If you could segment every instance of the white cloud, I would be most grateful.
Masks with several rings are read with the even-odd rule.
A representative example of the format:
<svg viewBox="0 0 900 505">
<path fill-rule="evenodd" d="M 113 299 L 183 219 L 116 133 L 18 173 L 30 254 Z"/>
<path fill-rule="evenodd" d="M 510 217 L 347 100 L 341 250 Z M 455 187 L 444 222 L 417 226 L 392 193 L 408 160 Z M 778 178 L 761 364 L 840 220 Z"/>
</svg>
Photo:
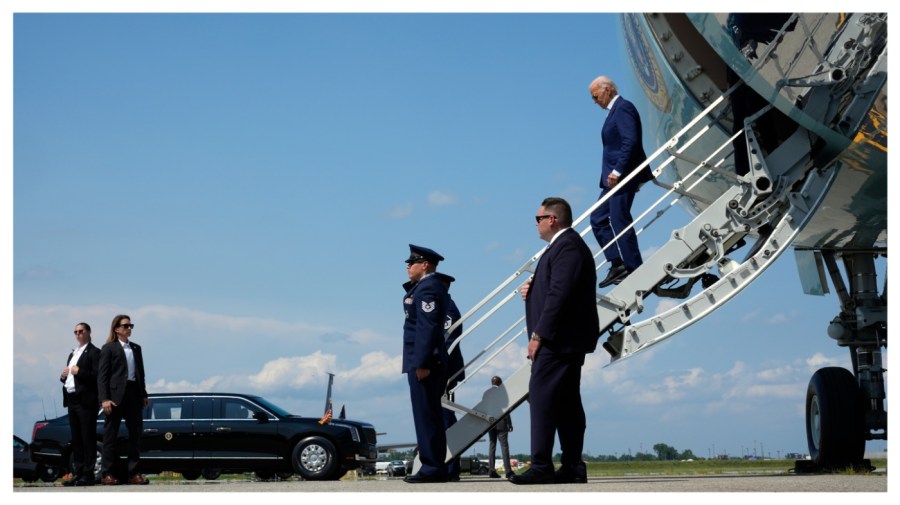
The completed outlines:
<svg viewBox="0 0 900 505">
<path fill-rule="evenodd" d="M 384 352 L 380 351 L 366 353 L 360 360 L 359 366 L 341 373 L 341 379 L 346 378 L 348 383 L 355 384 L 378 384 L 388 381 L 396 381 L 402 379 L 401 369 L 402 355 L 391 356 Z"/>
<path fill-rule="evenodd" d="M 757 323 L 759 315 L 759 310 L 754 310 L 748 312 L 741 317 L 741 323 Z"/>
<path fill-rule="evenodd" d="M 457 204 L 457 196 L 439 191 L 433 191 L 427 195 L 427 205 L 430 207 L 441 207 Z"/>
<path fill-rule="evenodd" d="M 755 397 L 770 398 L 774 397 L 787 398 L 802 398 L 806 387 L 805 384 L 755 384 L 746 388 L 741 391 L 741 396 L 746 397 Z"/>
<path fill-rule="evenodd" d="M 40 265 L 34 265 L 15 275 L 17 280 L 45 280 L 66 277 L 60 271 L 51 267 Z"/>
<path fill-rule="evenodd" d="M 326 355 L 318 351 L 311 355 L 279 358 L 275 360 L 267 362 L 259 373 L 248 376 L 249 385 L 258 390 L 263 391 L 285 386 L 294 389 L 300 389 L 311 384 L 317 384 L 326 373 L 335 369 L 337 358 L 333 355 Z"/>
<path fill-rule="evenodd" d="M 798 316 L 799 312 L 795 309 L 787 312 L 781 312 L 773 314 L 766 319 L 766 323 L 772 325 L 778 325 L 783 324 L 789 321 L 794 319 Z"/>
<path fill-rule="evenodd" d="M 403 219 L 408 217 L 412 215 L 414 208 L 414 206 L 412 202 L 394 207 L 385 212 L 385 216 L 391 219 Z"/>
<path fill-rule="evenodd" d="M 811 372 L 823 367 L 836 366 L 845 366 L 846 362 L 850 359 L 846 358 L 829 357 L 820 352 L 818 352 L 805 360 L 806 369 Z"/>
</svg>

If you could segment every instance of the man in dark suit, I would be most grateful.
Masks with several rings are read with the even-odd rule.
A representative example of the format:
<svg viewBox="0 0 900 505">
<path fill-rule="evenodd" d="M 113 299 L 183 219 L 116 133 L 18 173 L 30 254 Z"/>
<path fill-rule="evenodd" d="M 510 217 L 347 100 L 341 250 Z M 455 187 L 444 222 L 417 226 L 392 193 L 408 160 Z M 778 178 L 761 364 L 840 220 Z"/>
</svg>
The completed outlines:
<svg viewBox="0 0 900 505">
<path fill-rule="evenodd" d="M 444 284 L 436 275 L 437 264 L 445 258 L 430 249 L 410 244 L 410 257 L 406 260 L 410 286 L 404 298 L 404 318 L 402 372 L 407 373 L 421 469 L 415 474 L 406 476 L 405 481 L 411 483 L 446 482 L 448 478 L 448 469 L 445 463 L 447 448 L 441 401 L 447 382 L 447 370 L 449 358 L 445 347 L 444 328 L 449 302 L 447 290 Z"/>
<path fill-rule="evenodd" d="M 109 336 L 100 353 L 98 382 L 98 394 L 106 418 L 104 427 L 102 455 L 102 485 L 119 485 L 118 479 L 113 474 L 113 468 L 116 461 L 116 445 L 120 425 L 123 417 L 128 431 L 128 462 L 127 467 L 128 483 L 141 485 L 150 483 L 139 471 L 140 451 L 140 440 L 142 432 L 142 409 L 150 404 L 145 384 L 145 375 L 141 347 L 129 339 L 134 327 L 128 315 L 116 315 L 112 322 Z"/>
<path fill-rule="evenodd" d="M 594 80 L 589 87 L 592 98 L 600 107 L 609 111 L 602 129 L 603 152 L 600 185 L 601 189 L 600 200 L 609 193 L 647 158 L 642 146 L 642 127 L 639 114 L 632 103 L 619 96 L 615 85 L 610 79 L 601 76 Z M 600 289 L 618 283 L 643 263 L 635 231 L 630 227 L 613 245 L 605 246 L 632 224 L 631 208 L 637 191 L 642 184 L 652 179 L 652 173 L 648 165 L 591 214 L 592 231 L 601 247 L 606 247 L 604 253 L 611 266 L 607 276 L 600 284 Z"/>
<path fill-rule="evenodd" d="M 511 476 L 510 481 L 519 484 L 586 483 L 586 467 L 582 459 L 582 453 L 586 423 L 580 392 L 581 369 L 587 353 L 593 352 L 600 335 L 595 292 L 596 273 L 591 251 L 579 234 L 571 228 L 572 214 L 570 205 L 562 198 L 547 198 L 542 203 L 536 218 L 539 237 L 549 243 L 538 264 L 531 280 L 521 288 L 525 302 L 527 329 L 529 333 L 528 356 L 532 363 L 529 385 L 529 404 L 531 424 L 531 468 L 523 474 Z M 554 438 L 558 433 L 561 449 L 561 466 L 556 472 L 552 461 Z"/>
<path fill-rule="evenodd" d="M 63 482 L 63 486 L 92 486 L 95 482 L 94 469 L 96 462 L 96 431 L 99 407 L 97 382 L 100 354 L 100 350 L 91 343 L 91 328 L 86 322 L 77 323 L 74 330 L 77 346 L 68 356 L 67 363 L 60 376 L 60 380 L 63 384 L 63 406 L 67 407 L 71 434 L 73 459 L 74 463 L 72 478 Z"/>
</svg>

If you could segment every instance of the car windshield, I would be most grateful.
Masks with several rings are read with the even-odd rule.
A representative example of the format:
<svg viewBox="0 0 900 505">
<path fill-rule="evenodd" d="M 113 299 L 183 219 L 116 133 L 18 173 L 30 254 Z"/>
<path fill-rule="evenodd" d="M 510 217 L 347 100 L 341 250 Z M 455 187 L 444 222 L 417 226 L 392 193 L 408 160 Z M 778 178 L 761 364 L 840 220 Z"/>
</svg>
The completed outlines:
<svg viewBox="0 0 900 505">
<path fill-rule="evenodd" d="M 281 417 L 291 416 L 292 414 L 283 409 L 260 397 L 255 397 L 250 397 L 250 398 L 272 412 Z"/>
</svg>

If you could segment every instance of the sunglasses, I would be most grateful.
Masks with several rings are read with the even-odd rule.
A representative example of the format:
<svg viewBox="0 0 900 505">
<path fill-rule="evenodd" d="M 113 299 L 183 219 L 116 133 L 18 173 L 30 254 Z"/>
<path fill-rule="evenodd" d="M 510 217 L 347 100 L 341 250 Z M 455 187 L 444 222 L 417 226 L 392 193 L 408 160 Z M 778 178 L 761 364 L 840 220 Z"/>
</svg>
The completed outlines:
<svg viewBox="0 0 900 505">
<path fill-rule="evenodd" d="M 549 218 L 555 218 L 558 216 L 550 215 L 538 215 L 540 216 L 535 216 L 536 223 L 540 223 L 543 220 Z"/>
<path fill-rule="evenodd" d="M 121 324 L 116 327 L 119 327 L 130 329 L 133 329 L 135 325 L 130 323 L 128 324 Z"/>
</svg>

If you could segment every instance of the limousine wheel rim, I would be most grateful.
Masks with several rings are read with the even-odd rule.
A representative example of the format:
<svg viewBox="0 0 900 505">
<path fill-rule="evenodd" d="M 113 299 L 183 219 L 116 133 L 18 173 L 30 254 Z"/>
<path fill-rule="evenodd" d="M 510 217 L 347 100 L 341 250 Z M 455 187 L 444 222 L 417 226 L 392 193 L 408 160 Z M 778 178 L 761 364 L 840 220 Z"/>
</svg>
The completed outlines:
<svg viewBox="0 0 900 505">
<path fill-rule="evenodd" d="M 303 467 L 314 472 L 320 471 L 325 467 L 328 462 L 328 453 L 323 447 L 317 444 L 310 444 L 303 449 L 301 453 L 301 462 Z"/>
</svg>

